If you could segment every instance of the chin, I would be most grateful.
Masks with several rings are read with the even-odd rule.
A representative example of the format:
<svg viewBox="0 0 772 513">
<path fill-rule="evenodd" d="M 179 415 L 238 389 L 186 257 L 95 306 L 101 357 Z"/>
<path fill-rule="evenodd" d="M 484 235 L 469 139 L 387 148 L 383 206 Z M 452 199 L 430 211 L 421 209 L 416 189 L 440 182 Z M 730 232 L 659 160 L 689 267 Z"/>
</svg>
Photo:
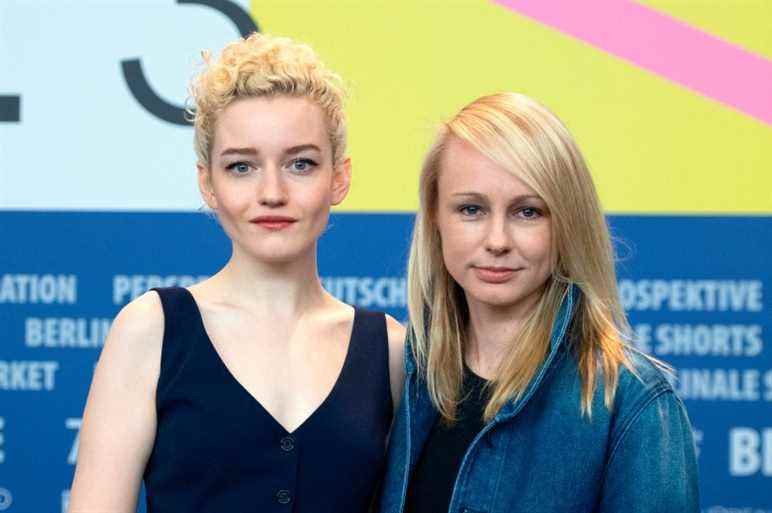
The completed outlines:
<svg viewBox="0 0 772 513">
<path fill-rule="evenodd" d="M 503 295 L 482 294 L 480 295 L 471 295 L 471 298 L 476 302 L 487 306 L 501 308 L 505 308 L 513 305 L 519 302 L 520 298 L 515 297 L 515 298 Z"/>
<path fill-rule="evenodd" d="M 501 285 L 495 285 L 490 288 L 486 287 L 475 287 L 470 290 L 466 291 L 467 300 L 471 300 L 491 307 L 502 308 L 512 307 L 525 301 L 530 301 L 535 304 L 538 299 L 534 291 L 505 290 L 502 286 L 500 290 L 495 289 Z"/>
<path fill-rule="evenodd" d="M 308 252 L 312 250 L 312 246 L 295 244 L 284 244 L 262 244 L 242 247 L 244 251 L 258 261 L 269 264 L 288 264 L 302 259 Z"/>
</svg>

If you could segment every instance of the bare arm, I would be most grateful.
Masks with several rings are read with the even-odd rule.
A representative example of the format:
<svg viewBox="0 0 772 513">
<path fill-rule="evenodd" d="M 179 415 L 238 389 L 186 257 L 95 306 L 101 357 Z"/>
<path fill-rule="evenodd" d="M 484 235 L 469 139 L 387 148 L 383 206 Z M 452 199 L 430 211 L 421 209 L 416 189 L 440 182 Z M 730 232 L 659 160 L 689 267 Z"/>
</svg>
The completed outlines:
<svg viewBox="0 0 772 513">
<path fill-rule="evenodd" d="M 160 357 L 164 326 L 163 314 L 159 296 L 154 292 L 148 292 L 128 305 L 117 316 L 108 335 L 94 373 L 82 424 L 76 470 L 69 503 L 69 513 L 94 513 L 98 512 L 127 513 L 136 511 L 136 503 L 142 475 L 153 446 L 156 428 L 155 391 L 160 369 Z"/>
<path fill-rule="evenodd" d="M 402 393 L 404 377 L 405 328 L 400 323 L 390 316 L 386 315 L 389 349 L 389 369 L 393 408 L 396 413 Z"/>
</svg>

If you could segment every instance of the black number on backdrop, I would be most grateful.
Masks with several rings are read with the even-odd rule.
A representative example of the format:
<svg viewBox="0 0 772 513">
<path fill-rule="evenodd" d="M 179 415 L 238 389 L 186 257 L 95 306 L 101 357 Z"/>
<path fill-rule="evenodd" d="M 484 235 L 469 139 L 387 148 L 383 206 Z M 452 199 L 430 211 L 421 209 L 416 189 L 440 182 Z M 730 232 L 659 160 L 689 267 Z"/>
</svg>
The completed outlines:
<svg viewBox="0 0 772 513">
<path fill-rule="evenodd" d="M 20 105 L 21 97 L 17 95 L 12 95 L 8 96 L 0 96 L 0 122 L 20 122 Z"/>
<path fill-rule="evenodd" d="M 260 30 L 248 12 L 244 10 L 241 6 L 231 0 L 177 0 L 178 4 L 202 5 L 217 10 L 228 18 L 233 22 L 242 37 L 246 37 L 253 32 Z"/>
<path fill-rule="evenodd" d="M 184 108 L 173 104 L 163 99 L 152 89 L 145 76 L 140 59 L 126 59 L 121 62 L 124 78 L 133 96 L 143 108 L 158 118 L 173 124 L 182 125 L 187 125 Z M 176 0 L 179 5 L 201 5 L 217 10 L 231 20 L 237 28 L 241 36 L 245 37 L 255 31 L 259 31 L 258 26 L 248 13 L 241 6 L 230 0 Z"/>
</svg>

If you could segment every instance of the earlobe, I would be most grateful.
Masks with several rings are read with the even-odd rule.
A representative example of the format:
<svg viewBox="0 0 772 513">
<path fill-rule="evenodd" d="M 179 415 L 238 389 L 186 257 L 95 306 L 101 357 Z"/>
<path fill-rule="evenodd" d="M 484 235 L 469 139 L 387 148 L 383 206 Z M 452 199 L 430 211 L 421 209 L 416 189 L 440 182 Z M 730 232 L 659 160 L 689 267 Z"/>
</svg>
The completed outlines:
<svg viewBox="0 0 772 513">
<path fill-rule="evenodd" d="M 351 179 L 351 163 L 350 158 L 346 158 L 337 168 L 334 173 L 332 188 L 332 205 L 339 205 L 345 198 L 350 187 Z"/>
<path fill-rule="evenodd" d="M 206 167 L 200 163 L 197 164 L 198 181 L 199 189 L 202 197 L 208 207 L 215 211 L 218 207 L 216 197 L 214 194 L 211 179 L 211 171 Z"/>
</svg>

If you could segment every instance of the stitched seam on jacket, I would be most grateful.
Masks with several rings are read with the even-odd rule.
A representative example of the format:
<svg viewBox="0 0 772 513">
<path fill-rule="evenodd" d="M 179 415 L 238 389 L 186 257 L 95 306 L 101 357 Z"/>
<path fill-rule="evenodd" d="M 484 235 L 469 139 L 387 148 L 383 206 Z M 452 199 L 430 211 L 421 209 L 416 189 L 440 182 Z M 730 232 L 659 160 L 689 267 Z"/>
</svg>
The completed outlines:
<svg viewBox="0 0 772 513">
<path fill-rule="evenodd" d="M 601 482 L 605 481 L 606 475 L 616 455 L 618 450 L 625 438 L 627 434 L 645 410 L 664 394 L 669 393 L 674 393 L 669 384 L 661 384 L 652 389 L 651 395 L 641 401 L 641 405 L 636 409 L 622 429 L 616 441 L 613 446 L 609 457 L 605 465 L 602 477 Z"/>
<path fill-rule="evenodd" d="M 488 511 L 495 511 L 494 507 L 496 503 L 497 496 L 499 495 L 499 490 L 501 485 L 503 472 L 503 467 L 506 460 L 506 454 L 508 453 L 511 442 L 511 436 L 507 437 L 506 446 L 505 450 L 500 451 L 501 458 L 498 465 L 498 474 L 496 482 L 493 491 L 491 502 L 490 502 Z"/>
</svg>

